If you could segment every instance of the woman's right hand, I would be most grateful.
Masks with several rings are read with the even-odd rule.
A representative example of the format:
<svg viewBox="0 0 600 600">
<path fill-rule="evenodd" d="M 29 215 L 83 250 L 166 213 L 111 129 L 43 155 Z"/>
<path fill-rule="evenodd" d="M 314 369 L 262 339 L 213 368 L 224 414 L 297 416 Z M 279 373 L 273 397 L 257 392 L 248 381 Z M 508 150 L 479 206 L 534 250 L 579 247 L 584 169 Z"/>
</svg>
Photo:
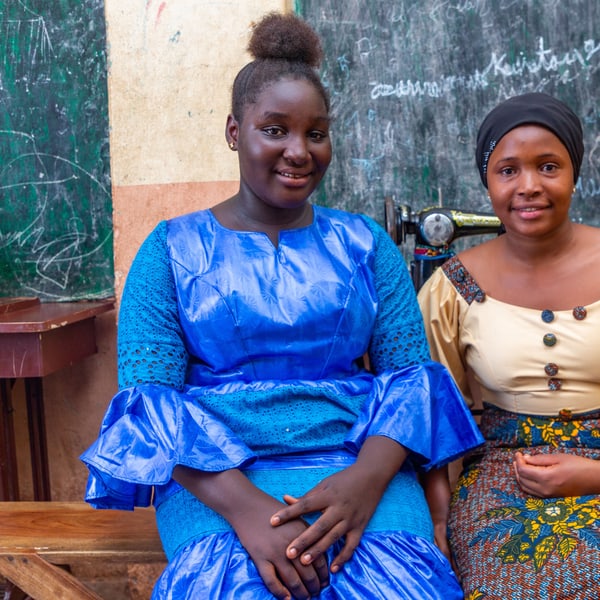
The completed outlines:
<svg viewBox="0 0 600 600">
<path fill-rule="evenodd" d="M 308 527 L 302 519 L 294 519 L 274 529 L 270 524 L 270 518 L 273 513 L 282 508 L 282 504 L 268 495 L 259 492 L 258 496 L 244 501 L 244 509 L 232 519 L 231 523 L 241 542 L 253 561 L 268 590 L 279 600 L 306 600 L 320 594 L 321 590 L 329 584 L 329 569 L 325 555 L 308 565 L 301 564 L 299 556 L 293 560 L 286 557 L 286 547 Z"/>
</svg>

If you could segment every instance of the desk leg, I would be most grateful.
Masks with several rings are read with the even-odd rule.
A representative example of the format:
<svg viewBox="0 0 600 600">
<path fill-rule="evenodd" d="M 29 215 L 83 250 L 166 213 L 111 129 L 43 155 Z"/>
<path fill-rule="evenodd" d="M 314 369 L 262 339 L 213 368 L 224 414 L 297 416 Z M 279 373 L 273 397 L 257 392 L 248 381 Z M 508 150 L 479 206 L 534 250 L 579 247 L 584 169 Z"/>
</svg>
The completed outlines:
<svg viewBox="0 0 600 600">
<path fill-rule="evenodd" d="M 51 500 L 50 484 L 45 423 L 45 416 L 43 398 L 42 377 L 25 378 L 25 386 L 29 427 L 30 446 L 34 499 L 46 501 Z"/>
<path fill-rule="evenodd" d="M 19 500 L 18 473 L 17 469 L 15 439 L 13 417 L 12 395 L 11 391 L 15 380 L 0 379 L 0 400 L 1 404 L 0 411 L 1 422 L 0 429 L 0 501 L 12 501 Z"/>
</svg>

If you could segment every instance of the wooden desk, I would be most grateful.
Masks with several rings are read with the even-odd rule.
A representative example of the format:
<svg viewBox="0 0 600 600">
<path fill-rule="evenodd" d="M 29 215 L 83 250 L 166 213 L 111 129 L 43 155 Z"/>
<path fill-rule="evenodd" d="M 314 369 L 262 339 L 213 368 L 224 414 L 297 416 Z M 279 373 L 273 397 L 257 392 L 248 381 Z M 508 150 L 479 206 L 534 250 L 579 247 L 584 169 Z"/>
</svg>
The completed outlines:
<svg viewBox="0 0 600 600">
<path fill-rule="evenodd" d="M 44 376 L 71 365 L 97 351 L 95 335 L 95 316 L 114 309 L 114 300 L 42 303 L 36 298 L 2 298 L 0 302 L 0 394 L 2 423 L 0 427 L 0 501 L 19 499 L 15 438 L 12 414 L 12 387 L 17 379 L 23 379 L 25 384 L 34 496 L 35 500 L 51 500 L 47 452 L 42 380 Z"/>
<path fill-rule="evenodd" d="M 74 503 L 42 502 L 0 502 L 0 574 L 35 600 L 103 600 L 97 594 L 87 587 L 72 574 L 56 565 L 96 564 L 104 566 L 108 563 L 166 563 L 155 521 L 153 508 L 136 508 L 133 512 L 113 510 L 95 510 L 82 502 Z"/>
</svg>

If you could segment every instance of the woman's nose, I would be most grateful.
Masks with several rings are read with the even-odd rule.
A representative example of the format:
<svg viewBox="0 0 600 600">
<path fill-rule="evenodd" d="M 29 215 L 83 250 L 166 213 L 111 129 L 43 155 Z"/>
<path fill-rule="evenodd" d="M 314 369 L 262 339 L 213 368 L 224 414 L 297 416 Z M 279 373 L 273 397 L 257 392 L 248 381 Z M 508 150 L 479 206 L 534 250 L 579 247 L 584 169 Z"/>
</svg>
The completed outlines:
<svg viewBox="0 0 600 600">
<path fill-rule="evenodd" d="M 519 178 L 519 193 L 529 196 L 541 190 L 541 179 L 539 173 L 534 169 L 523 169 Z"/>
<path fill-rule="evenodd" d="M 306 140 L 304 136 L 295 135 L 289 137 L 284 152 L 284 157 L 295 164 L 301 164 L 306 162 L 309 154 Z"/>
</svg>

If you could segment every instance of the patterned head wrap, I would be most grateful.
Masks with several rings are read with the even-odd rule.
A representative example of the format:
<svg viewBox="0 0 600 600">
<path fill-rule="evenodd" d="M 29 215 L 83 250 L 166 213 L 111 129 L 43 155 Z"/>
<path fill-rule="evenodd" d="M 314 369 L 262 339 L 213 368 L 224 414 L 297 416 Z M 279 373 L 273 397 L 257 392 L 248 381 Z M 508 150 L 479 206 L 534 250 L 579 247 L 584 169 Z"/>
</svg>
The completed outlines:
<svg viewBox="0 0 600 600">
<path fill-rule="evenodd" d="M 543 93 L 528 93 L 510 98 L 497 106 L 486 116 L 481 125 L 477 136 L 476 157 L 477 164 L 483 185 L 487 188 L 487 169 L 489 157 L 497 144 L 503 136 L 516 127 L 527 124 L 539 125 L 546 128 L 556 135 L 566 148 L 569 154 L 573 167 L 575 184 L 577 182 L 584 153 L 582 125 L 578 117 L 567 105 L 551 96 Z"/>
</svg>

